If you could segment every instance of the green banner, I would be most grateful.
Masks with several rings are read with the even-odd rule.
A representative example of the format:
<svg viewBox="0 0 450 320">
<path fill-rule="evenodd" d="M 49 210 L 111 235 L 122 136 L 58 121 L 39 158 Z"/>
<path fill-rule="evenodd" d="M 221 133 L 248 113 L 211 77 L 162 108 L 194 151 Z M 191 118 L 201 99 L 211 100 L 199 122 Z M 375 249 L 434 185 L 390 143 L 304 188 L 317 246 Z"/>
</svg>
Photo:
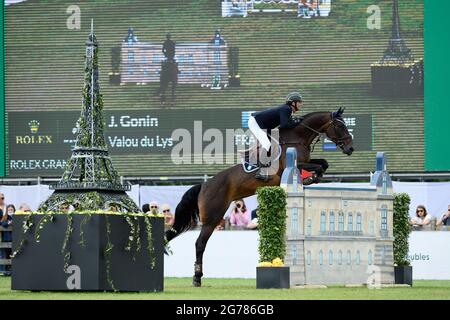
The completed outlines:
<svg viewBox="0 0 450 320">
<path fill-rule="evenodd" d="M 449 80 L 450 74 L 450 65 L 448 61 L 448 54 L 450 50 L 450 44 L 449 37 L 444 35 L 450 28 L 450 21 L 448 18 L 448 12 L 450 12 L 450 1 L 445 1 L 425 0 L 425 109 L 424 114 L 425 120 L 425 171 L 443 171 L 450 170 L 450 123 L 449 125 L 450 113 Z"/>
<path fill-rule="evenodd" d="M 5 80 L 4 76 L 5 74 L 5 64 L 4 53 L 5 49 L 4 42 L 4 0 L 0 6 L 1 14 L 0 13 L 1 19 L 1 41 L 2 45 L 1 54 L 1 65 L 0 88 L 1 92 L 0 97 L 0 111 L 1 115 L 0 122 L 0 177 L 5 177 L 5 170 L 6 166 L 5 165 L 6 151 L 7 149 L 5 143 L 6 143 L 5 134 L 6 136 L 5 123 L 6 114 L 5 111 L 5 84 L 4 86 Z"/>
</svg>

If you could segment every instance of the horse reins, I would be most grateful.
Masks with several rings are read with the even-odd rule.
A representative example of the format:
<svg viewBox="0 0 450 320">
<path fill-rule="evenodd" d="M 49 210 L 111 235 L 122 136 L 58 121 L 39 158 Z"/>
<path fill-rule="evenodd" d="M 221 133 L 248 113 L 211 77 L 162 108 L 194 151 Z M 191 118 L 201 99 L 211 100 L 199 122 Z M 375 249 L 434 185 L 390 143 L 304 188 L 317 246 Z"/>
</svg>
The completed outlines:
<svg viewBox="0 0 450 320">
<path fill-rule="evenodd" d="M 316 144 L 320 141 L 321 134 L 322 134 L 324 130 L 328 129 L 329 126 L 333 123 L 334 119 L 332 119 L 326 123 L 321 127 L 317 130 L 314 129 L 307 125 L 303 123 L 298 124 L 312 131 L 318 135 L 316 140 L 313 144 L 311 152 L 313 152 Z M 281 142 L 280 140 L 280 145 L 289 144 L 298 144 L 299 142 L 300 141 L 288 142 L 290 141 L 285 141 Z"/>
</svg>

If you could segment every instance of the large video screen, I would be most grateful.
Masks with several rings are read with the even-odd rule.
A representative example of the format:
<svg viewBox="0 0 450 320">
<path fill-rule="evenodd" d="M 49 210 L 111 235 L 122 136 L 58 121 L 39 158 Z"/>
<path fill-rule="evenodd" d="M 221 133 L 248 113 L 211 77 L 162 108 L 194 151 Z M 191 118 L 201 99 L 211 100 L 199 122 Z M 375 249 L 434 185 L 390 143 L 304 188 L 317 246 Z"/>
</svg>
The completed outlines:
<svg viewBox="0 0 450 320">
<path fill-rule="evenodd" d="M 304 104 L 297 116 L 318 111 L 332 111 L 345 106 L 344 119 L 354 139 L 355 152 L 348 158 L 326 139 L 316 144 L 312 157 L 328 159 L 330 174 L 374 171 L 376 151 L 386 151 L 390 172 L 424 171 L 424 102 L 423 93 L 424 21 L 422 0 L 381 1 L 375 0 L 226 1 L 212 0 L 118 0 L 74 1 L 5 0 L 6 106 L 8 137 L 8 177 L 42 176 L 49 177 L 61 176 L 76 142 L 77 132 L 76 124 L 81 112 L 85 71 L 86 44 L 92 25 L 99 44 L 99 84 L 104 103 L 104 133 L 113 165 L 123 176 L 196 176 L 213 174 L 239 161 L 236 150 L 247 148 L 251 140 L 245 135 L 249 113 L 282 105 L 287 94 L 294 91 L 301 92 Z M 190 134 L 193 149 L 179 156 L 179 132 Z M 210 151 L 212 142 L 224 145 L 212 158 Z M 218 142 L 217 131 L 223 136 Z"/>
</svg>

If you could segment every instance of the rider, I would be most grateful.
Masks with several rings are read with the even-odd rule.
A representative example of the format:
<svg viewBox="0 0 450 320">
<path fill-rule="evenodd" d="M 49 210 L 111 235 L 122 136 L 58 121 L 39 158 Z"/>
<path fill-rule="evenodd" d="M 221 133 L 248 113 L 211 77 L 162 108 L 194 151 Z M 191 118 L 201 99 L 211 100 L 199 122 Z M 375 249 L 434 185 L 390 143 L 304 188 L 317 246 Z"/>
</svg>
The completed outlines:
<svg viewBox="0 0 450 320">
<path fill-rule="evenodd" d="M 175 43 L 172 39 L 171 41 L 171 35 L 172 34 L 168 33 L 166 35 L 166 40 L 163 45 L 162 51 L 168 61 L 174 61 L 175 53 Z"/>
<path fill-rule="evenodd" d="M 271 143 L 266 132 L 262 130 L 269 130 L 274 129 L 279 126 L 279 128 L 293 128 L 299 124 L 304 118 L 293 118 L 292 114 L 300 110 L 303 104 L 302 96 L 297 92 L 291 92 L 286 98 L 286 103 L 280 106 L 266 110 L 253 113 L 248 122 L 248 127 L 260 143 L 267 153 L 270 149 Z M 267 171 L 263 174 L 264 169 L 270 167 L 270 164 L 262 164 L 258 158 L 258 164 L 260 168 L 255 177 L 262 180 L 266 181 L 270 179 L 270 177 L 267 173 Z"/>
</svg>

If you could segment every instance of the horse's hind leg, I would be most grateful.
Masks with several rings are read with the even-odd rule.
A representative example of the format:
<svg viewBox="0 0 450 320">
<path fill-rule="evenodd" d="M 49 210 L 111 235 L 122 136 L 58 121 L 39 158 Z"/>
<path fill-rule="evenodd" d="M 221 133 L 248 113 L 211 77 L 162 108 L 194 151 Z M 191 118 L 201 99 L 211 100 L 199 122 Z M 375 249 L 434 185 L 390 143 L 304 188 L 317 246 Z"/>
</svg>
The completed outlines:
<svg viewBox="0 0 450 320">
<path fill-rule="evenodd" d="M 216 226 L 210 226 L 203 225 L 199 236 L 196 242 L 196 258 L 195 267 L 193 279 L 193 286 L 197 287 L 201 287 L 201 279 L 203 275 L 202 261 L 204 252 L 206 247 L 206 245 Z"/>
</svg>

